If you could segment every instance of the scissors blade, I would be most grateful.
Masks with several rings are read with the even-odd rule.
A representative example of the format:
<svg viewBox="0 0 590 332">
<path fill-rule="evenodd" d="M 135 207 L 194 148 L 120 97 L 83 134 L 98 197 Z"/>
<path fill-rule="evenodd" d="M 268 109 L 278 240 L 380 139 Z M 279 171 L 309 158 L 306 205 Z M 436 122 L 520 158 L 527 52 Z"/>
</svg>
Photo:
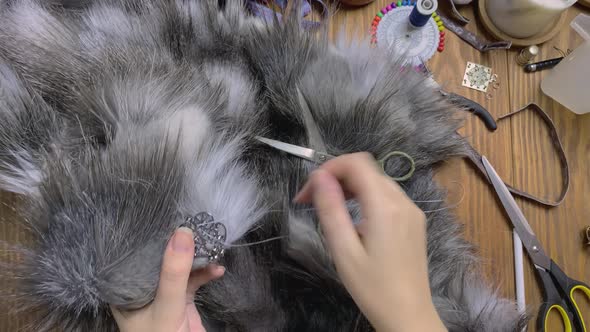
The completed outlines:
<svg viewBox="0 0 590 332">
<path fill-rule="evenodd" d="M 303 117 L 309 140 L 309 146 L 317 151 L 327 152 L 327 148 L 312 114 L 307 102 L 300 89 L 297 86 L 296 89 L 299 103 L 302 110 Z"/>
<path fill-rule="evenodd" d="M 482 162 L 493 186 L 503 206 L 506 211 L 513 226 L 519 236 L 529 255 L 535 264 L 547 270 L 550 270 L 551 262 L 550 258 L 545 254 L 541 245 L 531 228 L 521 210 L 508 189 L 493 167 L 485 157 L 482 157 Z"/>
<path fill-rule="evenodd" d="M 315 159 L 316 154 L 315 150 L 279 141 L 258 136 L 254 137 L 260 141 L 274 148 L 288 153 L 301 158 L 315 162 L 317 162 L 316 157 Z"/>
</svg>

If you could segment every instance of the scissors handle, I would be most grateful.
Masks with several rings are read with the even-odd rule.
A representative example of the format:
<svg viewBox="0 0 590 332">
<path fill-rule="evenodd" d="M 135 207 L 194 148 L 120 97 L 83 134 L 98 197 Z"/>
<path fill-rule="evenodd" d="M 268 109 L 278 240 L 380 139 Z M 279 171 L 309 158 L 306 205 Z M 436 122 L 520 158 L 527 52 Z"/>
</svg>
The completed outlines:
<svg viewBox="0 0 590 332">
<path fill-rule="evenodd" d="M 550 272 L 538 267 L 537 271 L 543 285 L 542 289 L 543 291 L 543 302 L 539 310 L 539 313 L 537 319 L 537 332 L 552 332 L 548 330 L 548 318 L 551 311 L 555 310 L 560 314 L 564 329 L 565 332 L 572 332 L 573 323 L 572 325 L 573 317 L 561 295 L 555 285 Z"/>
<path fill-rule="evenodd" d="M 574 297 L 574 292 L 581 291 L 590 301 L 590 288 L 585 284 L 568 277 L 555 262 L 551 260 L 550 271 L 540 268 L 536 268 L 543 285 L 543 304 L 540 309 L 537 324 L 539 332 L 548 332 L 546 325 L 550 312 L 556 310 L 560 315 L 566 332 L 576 331 L 581 332 L 589 332 L 581 311 Z"/>
<path fill-rule="evenodd" d="M 398 182 L 409 180 L 415 171 L 415 162 L 413 158 L 405 152 L 399 151 L 392 151 L 386 155 L 382 158 L 378 160 L 378 162 L 382 169 L 384 173 L 394 180 Z M 395 157 L 402 157 L 408 160 L 410 164 L 410 169 L 405 175 L 398 177 L 393 176 L 387 173 L 386 168 L 386 164 L 389 159 Z"/>
</svg>

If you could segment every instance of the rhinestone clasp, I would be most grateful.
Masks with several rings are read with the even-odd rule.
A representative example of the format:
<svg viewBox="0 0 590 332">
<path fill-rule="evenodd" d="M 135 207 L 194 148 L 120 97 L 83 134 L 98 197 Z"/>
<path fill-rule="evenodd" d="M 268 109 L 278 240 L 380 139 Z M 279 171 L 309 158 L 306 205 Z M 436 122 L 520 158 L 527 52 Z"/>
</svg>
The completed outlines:
<svg viewBox="0 0 590 332">
<path fill-rule="evenodd" d="M 209 264 L 217 261 L 224 256 L 226 235 L 226 227 L 221 223 L 215 222 L 213 216 L 206 212 L 201 212 L 194 216 L 187 218 L 183 226 L 189 227 L 193 231 L 195 246 L 195 259 L 205 259 Z"/>
</svg>

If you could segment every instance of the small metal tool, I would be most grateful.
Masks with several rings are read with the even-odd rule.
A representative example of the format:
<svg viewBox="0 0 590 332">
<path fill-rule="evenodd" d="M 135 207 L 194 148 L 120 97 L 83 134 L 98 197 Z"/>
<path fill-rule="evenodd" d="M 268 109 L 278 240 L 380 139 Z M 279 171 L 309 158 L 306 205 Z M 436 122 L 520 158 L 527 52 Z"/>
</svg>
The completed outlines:
<svg viewBox="0 0 590 332">
<path fill-rule="evenodd" d="M 560 58 L 556 58 L 528 64 L 524 66 L 524 71 L 530 73 L 535 72 L 543 70 L 552 68 L 556 66 L 565 58 L 563 57 L 558 57 Z"/>
</svg>

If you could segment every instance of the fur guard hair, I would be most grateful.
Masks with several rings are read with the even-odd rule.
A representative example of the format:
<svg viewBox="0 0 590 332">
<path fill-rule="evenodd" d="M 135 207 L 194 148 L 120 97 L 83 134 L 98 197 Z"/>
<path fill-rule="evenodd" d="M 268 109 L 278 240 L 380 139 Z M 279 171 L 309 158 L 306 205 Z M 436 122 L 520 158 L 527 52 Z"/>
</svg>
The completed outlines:
<svg viewBox="0 0 590 332">
<path fill-rule="evenodd" d="M 22 259 L 9 273 L 18 283 L 15 308 L 38 313 L 39 319 L 30 329 L 44 331 L 55 327 L 70 331 L 113 331 L 117 330 L 107 304 L 128 308 L 142 307 L 154 297 L 165 242 L 186 217 L 205 210 L 228 228 L 225 277 L 202 288 L 195 299 L 209 331 L 369 331 L 373 330 L 341 284 L 316 227 L 317 221 L 308 206 L 293 205 L 292 198 L 314 166 L 308 162 L 275 151 L 253 140 L 257 134 L 301 145 L 309 143 L 294 88 L 298 85 L 307 100 L 331 154 L 367 151 L 378 157 L 396 149 L 407 152 L 416 160 L 415 176 L 400 185 L 428 216 L 429 277 L 436 307 L 449 331 L 520 331 L 526 321 L 512 302 L 500 298 L 480 281 L 471 246 L 461 239 L 455 217 L 445 209 L 445 193 L 432 179 L 437 163 L 466 153 L 464 140 L 455 133 L 460 124 L 451 105 L 417 73 L 401 69 L 401 62 L 361 42 L 329 44 L 324 30 L 314 33 L 301 30 L 295 16 L 283 23 L 264 23 L 248 15 L 241 1 L 23 0 L 0 0 L 0 189 L 21 195 L 21 218 L 35 241 L 17 248 Z M 401 161 L 387 164 L 388 174 L 404 174 L 408 165 Z M 351 201 L 351 213 L 358 219 L 358 207 Z"/>
</svg>

